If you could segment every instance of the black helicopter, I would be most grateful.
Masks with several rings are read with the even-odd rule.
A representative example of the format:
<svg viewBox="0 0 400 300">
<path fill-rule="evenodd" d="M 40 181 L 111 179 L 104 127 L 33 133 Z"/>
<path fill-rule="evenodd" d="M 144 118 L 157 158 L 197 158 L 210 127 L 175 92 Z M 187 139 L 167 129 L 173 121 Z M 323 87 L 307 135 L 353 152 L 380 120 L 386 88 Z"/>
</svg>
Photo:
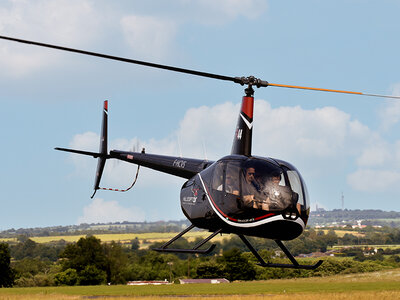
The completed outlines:
<svg viewBox="0 0 400 300">
<path fill-rule="evenodd" d="M 323 263 L 322 259 L 313 265 L 300 265 L 281 241 L 296 239 L 304 230 L 310 213 L 310 201 L 305 183 L 298 170 L 290 163 L 277 159 L 252 155 L 252 142 L 254 95 L 254 87 L 258 88 L 271 86 L 391 98 L 400 98 L 400 97 L 327 89 L 275 84 L 253 77 L 232 77 L 202 72 L 119 57 L 9 37 L 0 36 L 1 39 L 115 60 L 199 76 L 234 82 L 246 87 L 234 135 L 232 149 L 230 154 L 216 161 L 158 155 L 145 153 L 144 149 L 140 152 L 113 150 L 108 152 L 107 141 L 108 101 L 104 102 L 99 152 L 91 152 L 80 150 L 61 148 L 55 149 L 94 157 L 98 159 L 93 196 L 100 187 L 100 181 L 107 159 L 115 159 L 135 164 L 187 179 L 181 189 L 180 199 L 182 211 L 192 224 L 172 239 L 156 250 L 160 252 L 209 253 L 215 248 L 215 243 L 206 249 L 199 249 L 218 234 L 237 234 L 258 260 L 259 266 L 302 269 L 315 269 Z M 266 263 L 244 235 L 263 238 L 273 239 L 290 260 L 291 264 Z M 168 247 L 194 227 L 205 229 L 213 233 L 210 236 L 198 243 L 191 249 L 174 249 Z"/>
</svg>

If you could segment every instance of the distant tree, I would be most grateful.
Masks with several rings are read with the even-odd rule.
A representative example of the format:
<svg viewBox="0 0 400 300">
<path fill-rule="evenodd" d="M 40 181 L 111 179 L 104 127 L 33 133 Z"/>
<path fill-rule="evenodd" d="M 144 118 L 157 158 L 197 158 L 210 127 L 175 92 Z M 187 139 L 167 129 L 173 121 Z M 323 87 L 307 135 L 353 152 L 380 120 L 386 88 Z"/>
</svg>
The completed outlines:
<svg viewBox="0 0 400 300">
<path fill-rule="evenodd" d="M 27 257 L 28 257 L 32 258 L 36 256 L 35 254 L 36 246 L 37 248 L 37 243 L 28 238 L 26 239 L 20 239 L 20 243 L 16 246 L 16 251 L 13 251 L 13 257 L 17 259 L 21 259 Z"/>
<path fill-rule="evenodd" d="M 23 259 L 13 262 L 12 266 L 13 266 L 15 272 L 17 277 L 27 277 L 34 276 L 40 273 L 47 273 L 50 269 L 53 263 L 48 260 L 42 260 L 38 258 L 31 258 L 27 257 Z"/>
<path fill-rule="evenodd" d="M 78 277 L 78 284 L 83 285 L 94 285 L 104 283 L 106 280 L 107 261 L 105 252 L 100 240 L 92 236 L 87 236 L 89 237 L 79 239 L 77 243 L 68 245 L 60 255 L 61 258 L 65 258 L 62 261 L 62 267 L 63 271 L 70 269 L 76 270 Z M 60 282 L 62 282 L 61 277 L 59 274 Z"/>
<path fill-rule="evenodd" d="M 87 265 L 83 270 L 79 272 L 78 283 L 81 285 L 98 285 L 106 282 L 106 272 L 97 268 L 96 266 L 92 265 Z"/>
<path fill-rule="evenodd" d="M 28 236 L 24 234 L 21 234 L 17 236 L 17 240 L 19 243 L 23 243 L 29 239 L 29 238 Z"/>
<path fill-rule="evenodd" d="M 225 264 L 224 272 L 226 277 L 231 281 L 238 280 L 254 280 L 256 275 L 255 267 L 247 260 L 245 256 L 243 256 L 240 250 L 234 247 L 233 249 L 223 252 L 223 261 Z"/>
<path fill-rule="evenodd" d="M 121 245 L 113 241 L 109 244 L 101 244 L 101 240 L 89 235 L 88 237 L 79 239 L 77 243 L 68 245 L 59 257 L 63 258 L 61 263 L 63 272 L 57 274 L 57 284 L 64 284 L 69 285 L 74 283 L 73 275 L 72 271 L 65 273 L 69 270 L 76 270 L 77 278 L 76 284 L 85 285 L 93 285 L 107 282 L 115 284 L 122 284 L 126 282 L 125 276 L 128 264 L 128 255 Z"/>
<path fill-rule="evenodd" d="M 248 249 L 247 247 L 238 236 L 235 235 L 230 238 L 226 239 L 226 238 L 224 239 L 221 246 L 224 251 L 233 249 L 234 248 L 238 249 L 242 251 L 248 251 Z M 249 237 L 249 241 L 253 244 L 254 244 L 253 239 Z"/>
<path fill-rule="evenodd" d="M 78 274 L 76 270 L 71 268 L 56 274 L 54 278 L 54 281 L 56 285 L 65 285 L 72 286 L 77 284 L 78 282 Z"/>
<path fill-rule="evenodd" d="M 139 249 L 140 245 L 139 239 L 137 237 L 131 241 L 131 250 L 135 251 Z"/>
<path fill-rule="evenodd" d="M 52 261 L 56 261 L 60 252 L 66 246 L 59 242 L 56 246 L 50 245 L 40 244 L 35 242 L 28 238 L 25 238 L 25 236 L 20 236 L 18 244 L 10 247 L 11 256 L 16 260 L 20 260 L 26 258 L 38 258 L 47 259 Z"/>
<path fill-rule="evenodd" d="M 124 272 L 126 268 L 128 260 L 128 257 L 126 253 L 123 249 L 121 245 L 113 241 L 109 244 L 103 245 L 106 258 L 105 270 L 106 272 L 106 279 L 108 283 L 117 284 L 122 284 L 126 282 L 124 276 Z"/>
<path fill-rule="evenodd" d="M 11 258 L 9 249 L 8 244 L 4 243 L 0 243 L 0 287 L 9 287 L 13 286 L 14 282 L 14 272 L 12 268 L 11 267 L 10 262 Z"/>
<path fill-rule="evenodd" d="M 78 273 L 82 271 L 89 265 L 95 266 L 98 270 L 105 270 L 106 262 L 106 256 L 104 252 L 101 244 L 101 240 L 93 236 L 89 236 L 85 238 L 80 238 L 77 243 L 67 245 L 64 251 L 59 256 L 65 260 L 62 260 L 63 270 L 66 270 L 70 268 L 77 270 Z"/>
<path fill-rule="evenodd" d="M 201 263 L 197 266 L 196 273 L 196 277 L 199 278 L 219 278 L 224 276 L 225 275 L 224 271 L 224 267 L 223 265 L 213 261 L 209 261 L 207 262 Z"/>
</svg>

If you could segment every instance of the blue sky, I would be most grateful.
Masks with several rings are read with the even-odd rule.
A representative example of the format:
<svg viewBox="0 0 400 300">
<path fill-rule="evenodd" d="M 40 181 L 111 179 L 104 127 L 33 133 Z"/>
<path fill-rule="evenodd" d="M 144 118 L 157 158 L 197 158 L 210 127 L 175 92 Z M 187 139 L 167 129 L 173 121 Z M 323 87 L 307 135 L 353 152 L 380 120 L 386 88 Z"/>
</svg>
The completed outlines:
<svg viewBox="0 0 400 300">
<path fill-rule="evenodd" d="M 144 146 L 149 153 L 216 159 L 229 153 L 244 87 L 231 83 L 174 73 L 0 40 L 0 102 L 1 108 L 0 229 L 75 224 L 82 222 L 146 221 L 184 219 L 179 203 L 179 192 L 184 180 L 142 168 L 136 186 L 126 194 L 100 191 L 91 199 L 96 160 L 55 151 L 54 147 L 72 147 L 95 151 L 98 147 L 102 101 L 109 99 L 109 148 L 127 150 Z M 128 1 L 42 1 L 2 0 L 0 4 L 0 34 L 186 68 L 231 76 L 246 76 L 253 75 L 269 82 L 393 95 L 400 95 L 400 39 L 400 1 L 312 1 L 212 0 Z M 306 181 L 312 204 L 329 209 L 341 208 L 341 196 L 343 191 L 346 208 L 400 210 L 400 101 L 377 98 L 302 91 L 270 87 L 256 90 L 253 154 L 288 160 L 299 169 Z M 107 165 L 101 186 L 123 188 L 129 185 L 136 171 L 135 166 L 109 161 Z"/>
</svg>

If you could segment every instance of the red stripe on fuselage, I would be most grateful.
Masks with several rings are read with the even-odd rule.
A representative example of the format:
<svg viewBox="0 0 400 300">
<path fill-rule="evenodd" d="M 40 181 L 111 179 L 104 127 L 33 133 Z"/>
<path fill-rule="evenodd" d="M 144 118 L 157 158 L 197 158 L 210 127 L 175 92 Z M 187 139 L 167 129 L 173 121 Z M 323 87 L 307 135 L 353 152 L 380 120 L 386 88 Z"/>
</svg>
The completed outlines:
<svg viewBox="0 0 400 300">
<path fill-rule="evenodd" d="M 253 118 L 254 99 L 254 97 L 248 97 L 244 96 L 242 99 L 242 106 L 241 111 L 251 119 Z"/>
<path fill-rule="evenodd" d="M 268 217 L 276 215 L 273 213 L 269 213 L 265 215 L 260 217 L 255 218 L 254 220 L 257 221 Z"/>
</svg>

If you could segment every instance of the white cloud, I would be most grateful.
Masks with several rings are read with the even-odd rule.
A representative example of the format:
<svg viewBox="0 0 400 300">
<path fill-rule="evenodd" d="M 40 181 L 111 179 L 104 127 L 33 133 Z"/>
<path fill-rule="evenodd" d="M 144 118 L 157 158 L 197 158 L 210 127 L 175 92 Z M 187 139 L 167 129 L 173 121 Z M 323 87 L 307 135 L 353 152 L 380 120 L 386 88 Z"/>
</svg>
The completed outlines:
<svg viewBox="0 0 400 300">
<path fill-rule="evenodd" d="M 92 202 L 88 205 L 84 207 L 83 212 L 83 216 L 78 219 L 78 224 L 83 223 L 96 223 L 119 222 L 126 221 L 143 222 L 145 219 L 145 215 L 143 211 L 137 208 L 128 208 L 120 206 L 117 201 L 105 201 L 99 198 L 94 198 Z"/>
<path fill-rule="evenodd" d="M 253 144 L 253 154 L 278 158 L 294 163 L 301 162 L 303 168 L 307 168 L 308 172 L 317 173 L 323 170 L 337 170 L 341 171 L 344 164 L 349 160 L 353 162 L 357 161 L 360 167 L 371 166 L 371 160 L 378 151 L 383 151 L 383 147 L 372 147 L 380 141 L 379 136 L 357 120 L 352 120 L 350 115 L 333 107 L 325 107 L 312 110 L 306 110 L 300 107 L 284 107 L 272 108 L 269 103 L 263 100 L 257 100 L 255 104 L 255 114 Z M 178 156 L 180 152 L 178 148 L 177 137 L 180 139 L 183 156 L 190 157 L 205 158 L 203 146 L 203 140 L 206 148 L 208 159 L 214 160 L 230 153 L 234 130 L 240 106 L 229 102 L 211 107 L 203 106 L 196 108 L 189 109 L 179 124 L 179 129 L 171 134 L 166 138 L 159 140 L 151 139 L 147 141 L 139 141 L 135 138 L 131 140 L 121 139 L 110 141 L 110 149 L 130 150 L 135 145 L 146 146 L 146 153 L 152 153 Z M 129 185 L 135 173 L 135 169 L 131 164 L 114 162 L 107 162 L 104 180 L 113 185 Z M 75 148 L 93 150 L 97 149 L 99 137 L 91 132 L 75 136 L 71 145 Z M 171 176 L 155 177 L 159 173 L 152 171 L 143 171 L 139 177 L 141 183 L 151 185 L 155 179 L 160 179 L 160 184 L 170 184 L 174 182 Z M 78 168 L 89 167 L 79 158 L 75 162 Z M 392 158 L 394 153 L 400 153 L 400 144 L 397 152 L 392 149 L 388 150 Z M 383 152 L 381 160 L 387 162 L 388 158 Z M 90 171 L 80 172 L 84 174 L 92 174 L 94 167 Z M 380 160 L 373 160 L 380 165 Z M 356 182 L 351 179 L 350 184 Z"/>
<path fill-rule="evenodd" d="M 219 104 L 212 107 L 203 106 L 196 108 L 192 108 L 187 111 L 179 125 L 179 129 L 177 133 L 181 141 L 183 155 L 187 156 L 205 158 L 203 144 L 204 142 L 206 152 L 209 159 L 216 159 L 222 156 L 230 153 L 236 122 L 240 106 L 229 102 L 223 104 Z"/>
<path fill-rule="evenodd" d="M 99 135 L 93 132 L 85 132 L 87 133 L 79 134 L 75 135 L 70 143 L 70 147 L 76 149 L 81 149 L 87 151 L 95 151 L 98 146 L 100 139 Z"/>
<path fill-rule="evenodd" d="M 393 163 L 393 152 L 390 146 L 386 143 L 382 143 L 378 144 L 373 144 L 366 148 L 362 150 L 361 155 L 357 159 L 357 164 L 361 167 L 367 167 L 382 166 L 385 164 L 391 164 L 391 160 Z"/>
<path fill-rule="evenodd" d="M 168 54 L 171 49 L 171 46 L 176 34 L 176 24 L 170 20 L 149 16 L 130 15 L 122 18 L 120 22 L 125 39 L 130 46 L 134 54 L 146 58 L 159 59 Z"/>
<path fill-rule="evenodd" d="M 128 5 L 114 4 L 100 4 L 91 0 L 67 0 L 49 1 L 5 0 L 0 6 L 0 34 L 24 39 L 85 49 L 94 43 L 103 42 L 107 45 L 118 45 L 121 35 L 131 49 L 132 55 L 147 59 L 159 60 L 172 55 L 181 55 L 176 46 L 176 36 L 187 24 L 222 25 L 241 17 L 252 19 L 259 17 L 266 9 L 267 5 L 265 0 L 228 0 L 214 1 L 210 0 L 196 1 L 177 0 L 167 4 L 160 4 L 158 10 L 154 6 L 138 3 Z M 56 66 L 66 64 L 65 59 L 60 59 L 62 52 L 19 44 L 3 40 L 0 44 L 0 66 L 3 76 L 23 77 L 33 72 Z M 143 10 L 143 6 L 148 8 Z"/>
<path fill-rule="evenodd" d="M 187 21 L 199 23 L 205 25 L 222 25 L 232 21 L 237 18 L 242 17 L 250 19 L 254 19 L 260 16 L 267 8 L 267 1 L 263 0 L 221 0 L 217 1 L 209 0 L 180 0 L 181 4 L 180 9 L 186 14 L 182 17 Z"/>
<path fill-rule="evenodd" d="M 335 181 L 331 174 L 346 178 L 347 184 L 356 191 L 376 193 L 388 189 L 395 189 L 400 181 L 400 141 L 394 142 L 385 141 L 383 137 L 360 122 L 352 119 L 350 115 L 334 107 L 325 107 L 309 110 L 297 106 L 272 108 L 266 100 L 256 100 L 255 107 L 253 145 L 253 154 L 278 158 L 288 161 L 299 167 L 302 173 L 315 178 L 323 176 Z M 181 142 L 181 149 L 184 157 L 205 158 L 203 143 L 206 145 L 207 159 L 214 160 L 229 154 L 240 105 L 228 102 L 211 107 L 203 106 L 189 109 L 181 120 L 177 131 L 160 140 L 152 139 L 146 141 L 120 139 L 110 141 L 110 149 L 131 150 L 134 145 L 145 146 L 147 153 L 179 156 L 180 150 L 177 141 L 177 136 Z M 121 188 L 129 186 L 135 175 L 136 167 L 130 164 L 111 160 L 107 162 L 103 180 L 103 186 Z M 143 187 L 152 187 L 156 181 L 160 188 L 182 183 L 175 177 L 143 168 L 139 176 L 138 184 Z M 89 132 L 84 134 L 75 136 L 71 144 L 74 148 L 97 151 L 99 135 Z M 93 160 L 75 156 L 74 162 L 81 176 L 93 176 L 95 167 Z"/>
<path fill-rule="evenodd" d="M 79 134 L 75 135 L 69 145 L 73 149 L 83 150 L 86 151 L 97 152 L 99 147 L 99 142 L 100 138 L 99 135 L 93 132 L 85 132 L 87 133 Z M 94 174 L 95 170 L 95 161 L 93 158 L 86 156 L 74 154 L 70 154 L 70 158 L 75 166 L 76 170 L 76 174 L 81 177 L 86 177 L 90 174 Z"/>
<path fill-rule="evenodd" d="M 367 127 L 356 120 L 352 120 L 350 115 L 333 107 L 329 107 L 317 108 L 313 110 L 306 110 L 300 107 L 285 107 L 271 108 L 268 102 L 260 100 L 256 102 L 254 133 L 254 149 L 259 153 L 273 157 L 286 159 L 290 161 L 308 161 L 314 165 L 330 163 L 339 160 L 344 156 L 353 155 L 359 152 L 361 147 L 372 134 Z"/>
<path fill-rule="evenodd" d="M 355 189 L 359 191 L 368 192 L 377 192 L 381 191 L 386 192 L 387 189 L 398 187 L 400 180 L 400 171 L 390 170 L 368 169 L 360 169 L 353 173 L 348 175 L 347 178 L 348 183 Z"/>
<path fill-rule="evenodd" d="M 400 181 L 400 141 L 390 141 L 384 139 L 385 134 L 395 126 L 400 123 L 400 101 L 394 100 L 387 100 L 383 108 L 379 113 L 381 121 L 380 128 L 380 132 L 371 132 L 362 147 L 360 147 L 360 152 L 355 161 L 357 166 L 356 170 L 347 176 L 347 183 L 354 189 L 358 191 L 374 193 L 379 191 L 396 190 Z M 392 95 L 400 95 L 400 84 L 394 84 Z"/>
<path fill-rule="evenodd" d="M 381 128 L 385 131 L 389 130 L 390 129 L 397 124 L 400 123 L 400 101 L 391 99 L 392 100 L 389 100 L 385 101 L 385 105 L 383 109 L 380 111 L 381 123 Z M 393 85 L 392 90 L 393 88 L 392 95 L 396 96 L 400 96 L 400 83 L 396 83 L 398 84 Z"/>
<path fill-rule="evenodd" d="M 213 26 L 225 24 L 237 18 L 242 17 L 253 19 L 261 15 L 266 9 L 266 0 L 223 0 L 217 1 L 211 0 L 191 1 L 181 0 L 179 1 L 173 1 L 169 3 L 168 13 L 158 12 L 153 8 L 148 14 L 129 14 L 121 17 L 120 23 L 125 40 L 129 44 L 134 55 L 138 55 L 143 58 L 149 58 L 159 60 L 177 51 L 172 46 L 176 44 L 175 39 L 178 32 L 188 23 L 196 23 Z"/>
<path fill-rule="evenodd" d="M 400 141 L 398 141 L 393 144 L 383 141 L 377 141 L 377 142 L 369 144 L 364 148 L 362 149 L 361 154 L 357 157 L 356 162 L 358 166 L 357 170 L 347 176 L 347 181 L 350 186 L 356 190 L 366 192 L 374 192 L 388 190 L 395 190 L 400 182 Z"/>
<path fill-rule="evenodd" d="M 131 184 L 135 176 L 137 169 L 136 165 L 110 159 L 106 163 L 100 186 L 110 188 L 125 189 Z M 141 141 L 136 138 L 130 140 L 122 139 L 109 140 L 109 151 L 113 149 L 132 151 L 140 151 L 142 147 L 148 149 L 153 153 L 167 155 L 178 155 L 177 150 L 177 146 L 171 139 L 157 140 L 152 139 L 146 142 Z M 94 176 L 96 168 L 97 160 L 89 156 L 85 156 L 76 154 L 70 154 L 70 158 L 75 167 L 75 175 L 85 179 L 89 176 Z M 98 152 L 100 136 L 92 132 L 88 132 L 75 135 L 69 145 L 70 148 L 75 149 L 94 152 Z M 177 183 L 176 178 L 142 168 L 140 172 L 139 180 L 141 185 L 147 186 L 151 186 L 155 181 L 159 182 L 159 187 L 167 186 L 171 184 Z"/>
<path fill-rule="evenodd" d="M 87 45 L 95 40 L 99 31 L 99 19 L 91 1 L 85 0 L 35 1 L 13 0 L 15 1 L 6 1 L 7 5 L 1 5 L 0 10 L 0 34 L 24 39 L 35 40 L 42 42 L 48 42 L 56 44 L 71 46 L 77 45 L 82 46 Z M 0 67 L 3 71 L 7 69 L 7 74 L 18 77 L 40 69 L 44 66 L 48 67 L 57 64 L 61 64 L 62 60 L 58 59 L 60 52 L 53 51 L 49 52 L 42 48 L 18 44 L 12 42 L 2 41 L 0 45 Z"/>
</svg>

